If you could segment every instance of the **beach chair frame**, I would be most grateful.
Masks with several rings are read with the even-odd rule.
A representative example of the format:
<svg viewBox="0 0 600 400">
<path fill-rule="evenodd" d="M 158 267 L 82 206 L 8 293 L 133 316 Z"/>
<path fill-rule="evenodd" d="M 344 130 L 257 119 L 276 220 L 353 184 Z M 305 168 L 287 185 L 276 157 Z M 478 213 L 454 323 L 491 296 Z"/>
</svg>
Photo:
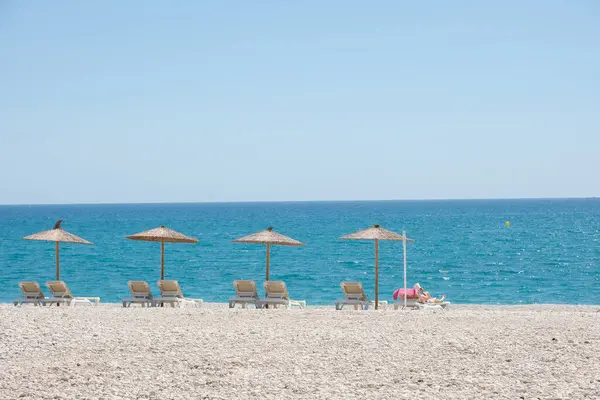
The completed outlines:
<svg viewBox="0 0 600 400">
<path fill-rule="evenodd" d="M 351 282 L 345 281 L 340 284 L 340 286 L 344 295 L 344 299 L 338 300 L 335 301 L 335 310 L 342 310 L 344 306 L 349 305 L 353 306 L 356 311 L 359 307 L 363 310 L 368 310 L 372 303 L 372 302 L 367 299 L 364 289 L 361 282 Z M 380 301 L 380 305 L 384 302 Z M 359 289 L 357 290 L 350 290 L 352 289 Z"/>
<path fill-rule="evenodd" d="M 202 305 L 203 301 L 202 299 L 198 299 L 186 298 L 184 297 L 180 287 L 178 281 L 174 280 L 159 280 L 157 283 L 160 290 L 160 296 L 153 299 L 153 305 L 156 306 L 167 304 L 171 305 L 171 307 L 183 307 L 187 306 L 198 307 Z"/>
<path fill-rule="evenodd" d="M 288 309 L 295 307 L 302 309 L 306 307 L 306 300 L 294 300 L 290 299 L 285 282 L 281 281 L 264 281 L 265 297 L 257 301 L 257 308 L 263 308 L 268 305 L 278 308 L 281 305 Z"/>
<path fill-rule="evenodd" d="M 48 297 L 43 300 L 44 303 L 51 305 L 55 303 L 59 306 L 61 304 L 65 304 L 68 306 L 74 306 L 78 304 L 93 305 L 97 306 L 100 302 L 100 297 L 74 297 L 67 285 L 64 281 L 47 281 L 46 285 L 53 296 Z"/>
<path fill-rule="evenodd" d="M 260 301 L 259 296 L 257 290 L 255 281 L 251 280 L 237 280 L 233 282 L 233 283 L 236 294 L 236 296 L 230 298 L 228 302 L 230 308 L 234 308 L 236 304 L 241 304 L 241 308 L 246 308 L 248 304 L 252 304 L 257 308 L 259 308 L 258 302 Z"/>
<path fill-rule="evenodd" d="M 40 286 L 38 282 L 32 281 L 24 281 L 18 283 L 22 294 L 22 298 L 18 298 L 13 301 L 14 306 L 19 306 L 25 304 L 32 304 L 35 306 L 44 306 L 45 295 L 44 295 Z"/>
<path fill-rule="evenodd" d="M 141 304 L 142 307 L 149 307 L 153 306 L 153 298 L 149 284 L 145 281 L 128 281 L 128 286 L 132 296 L 122 299 L 122 303 L 123 307 L 129 307 L 133 304 Z"/>
</svg>

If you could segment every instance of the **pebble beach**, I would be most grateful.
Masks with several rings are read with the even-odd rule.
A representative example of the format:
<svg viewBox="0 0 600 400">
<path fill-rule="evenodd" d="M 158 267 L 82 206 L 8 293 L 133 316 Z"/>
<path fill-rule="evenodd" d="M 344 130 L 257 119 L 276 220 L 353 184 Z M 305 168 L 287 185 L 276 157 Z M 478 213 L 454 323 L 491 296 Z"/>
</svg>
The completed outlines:
<svg viewBox="0 0 600 400">
<path fill-rule="evenodd" d="M 303 310 L 282 310 L 227 309 L 226 304 L 206 303 L 200 308 L 122 308 L 115 304 L 102 304 L 97 307 L 45 307 L 0 305 L 0 399 L 381 399 L 404 398 L 439 399 L 600 399 L 600 306 L 570 306 L 548 305 L 507 306 L 454 305 L 446 312 L 387 310 L 373 311 L 335 310 L 331 307 L 309 307 Z"/>
</svg>

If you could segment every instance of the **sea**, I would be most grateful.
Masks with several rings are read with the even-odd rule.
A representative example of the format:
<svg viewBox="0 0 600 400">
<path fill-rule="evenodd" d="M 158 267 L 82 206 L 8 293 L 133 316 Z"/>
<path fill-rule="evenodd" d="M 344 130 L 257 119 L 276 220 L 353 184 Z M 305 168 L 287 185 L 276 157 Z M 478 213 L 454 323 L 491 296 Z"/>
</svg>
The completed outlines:
<svg viewBox="0 0 600 400">
<path fill-rule="evenodd" d="M 225 302 L 234 294 L 233 281 L 239 279 L 255 280 L 261 292 L 265 274 L 265 245 L 231 242 L 237 238 L 272 226 L 274 230 L 305 243 L 304 247 L 271 246 L 271 279 L 285 281 L 292 298 L 307 300 L 309 305 L 329 305 L 342 296 L 341 281 L 361 281 L 369 297 L 374 298 L 374 242 L 341 240 L 341 236 L 378 224 L 400 234 L 404 229 L 414 242 L 407 245 L 407 279 L 409 287 L 418 282 L 434 296 L 446 295 L 449 301 L 456 303 L 499 304 L 600 304 L 600 199 L 579 199 L 404 201 L 152 204 L 70 205 L 34 205 L 0 206 L 0 302 L 10 302 L 19 295 L 18 281 L 38 281 L 47 293 L 45 282 L 55 279 L 55 243 L 21 240 L 23 236 L 50 229 L 58 219 L 63 219 L 63 229 L 90 241 L 94 245 L 60 244 L 61 276 L 75 296 L 100 296 L 103 302 L 118 302 L 128 294 L 127 280 L 146 280 L 158 294 L 156 282 L 160 277 L 160 243 L 127 240 L 126 236 L 163 225 L 199 240 L 197 244 L 165 243 L 165 278 L 178 280 L 186 296 L 213 302 Z M 403 285 L 403 242 L 383 241 L 379 244 L 379 299 L 391 301 L 393 292 Z"/>
</svg>

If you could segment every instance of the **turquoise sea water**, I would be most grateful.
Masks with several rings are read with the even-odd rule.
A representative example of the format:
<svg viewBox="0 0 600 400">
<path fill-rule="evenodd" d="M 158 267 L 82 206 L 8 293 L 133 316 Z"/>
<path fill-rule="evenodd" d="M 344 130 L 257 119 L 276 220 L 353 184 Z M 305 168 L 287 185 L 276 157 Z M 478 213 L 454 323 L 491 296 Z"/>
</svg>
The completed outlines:
<svg viewBox="0 0 600 400">
<path fill-rule="evenodd" d="M 309 304 L 329 304 L 340 297 L 340 281 L 362 280 L 369 296 L 374 297 L 374 250 L 372 242 L 342 241 L 338 237 L 377 224 L 400 233 L 404 227 L 415 242 L 408 245 L 408 285 L 419 282 L 434 295 L 446 294 L 452 302 L 499 304 L 544 303 L 600 304 L 600 199 L 567 199 L 560 200 L 411 201 L 345 202 L 104 205 L 0 206 L 0 302 L 9 302 L 19 294 L 17 283 L 22 280 L 36 280 L 42 283 L 55 278 L 54 243 L 20 240 L 23 236 L 51 228 L 57 219 L 64 218 L 63 229 L 94 242 L 93 246 L 61 244 L 61 278 L 68 283 L 75 295 L 101 296 L 103 302 L 117 302 L 128 292 L 127 280 L 146 279 L 155 290 L 160 271 L 160 244 L 127 240 L 124 236 L 163 225 L 199 239 L 199 244 L 166 244 L 166 279 L 178 279 L 187 296 L 222 302 L 233 294 L 232 281 L 236 279 L 254 279 L 262 288 L 265 266 L 265 247 L 260 245 L 232 243 L 233 239 L 272 226 L 275 230 L 304 242 L 308 246 L 299 248 L 272 246 L 271 280 L 285 280 L 292 297 L 307 299 Z M 380 242 L 380 298 L 390 300 L 395 289 L 402 286 L 402 242 Z"/>
</svg>

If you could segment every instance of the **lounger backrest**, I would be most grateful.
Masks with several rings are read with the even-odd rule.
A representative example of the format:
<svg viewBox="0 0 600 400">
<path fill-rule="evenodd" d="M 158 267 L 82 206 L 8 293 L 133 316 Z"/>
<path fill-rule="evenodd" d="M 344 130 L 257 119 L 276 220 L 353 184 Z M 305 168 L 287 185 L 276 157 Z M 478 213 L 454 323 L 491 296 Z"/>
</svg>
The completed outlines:
<svg viewBox="0 0 600 400">
<path fill-rule="evenodd" d="M 141 298 L 148 299 L 152 298 L 151 290 L 148 283 L 145 281 L 128 281 L 128 286 L 131 292 L 133 298 Z"/>
<path fill-rule="evenodd" d="M 367 299 L 362 284 L 359 282 L 342 282 L 341 285 L 345 298 L 349 300 L 359 300 L 364 301 Z"/>
<path fill-rule="evenodd" d="M 41 289 L 39 284 L 36 282 L 19 282 L 19 286 L 24 297 L 30 299 L 43 299 L 44 295 Z"/>
<path fill-rule="evenodd" d="M 183 294 L 177 280 L 159 280 L 158 285 L 161 292 L 161 297 L 174 297 L 183 298 Z"/>
<path fill-rule="evenodd" d="M 73 298 L 72 294 L 64 281 L 50 281 L 46 283 L 46 285 L 52 294 L 53 297 L 62 298 Z"/>
<path fill-rule="evenodd" d="M 258 295 L 255 281 L 249 280 L 237 280 L 233 282 L 236 293 L 236 296 L 243 298 L 245 297 L 258 299 Z"/>
<path fill-rule="evenodd" d="M 265 281 L 264 286 L 267 298 L 273 298 L 289 300 L 289 295 L 285 283 L 282 281 Z"/>
</svg>

